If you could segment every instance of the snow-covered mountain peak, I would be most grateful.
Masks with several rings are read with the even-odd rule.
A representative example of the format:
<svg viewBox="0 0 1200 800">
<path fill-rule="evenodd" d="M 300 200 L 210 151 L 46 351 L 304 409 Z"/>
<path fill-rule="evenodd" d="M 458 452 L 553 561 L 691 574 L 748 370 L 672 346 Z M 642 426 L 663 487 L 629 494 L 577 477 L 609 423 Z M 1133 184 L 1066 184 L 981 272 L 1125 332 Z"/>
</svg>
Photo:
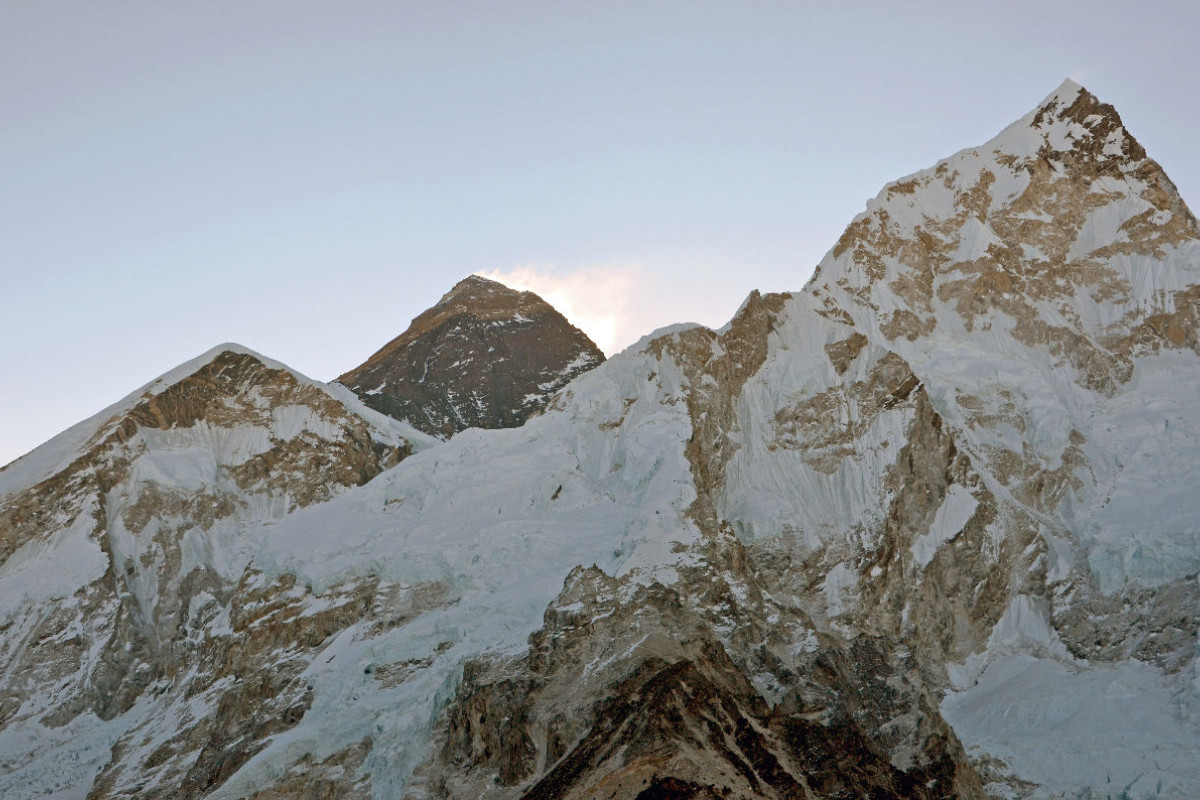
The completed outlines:
<svg viewBox="0 0 1200 800">
<path fill-rule="evenodd" d="M 929 168 L 887 186 L 852 223 L 826 258 L 789 316 L 798 320 L 817 317 L 835 324 L 820 337 L 844 351 L 849 342 L 878 343 L 904 360 L 924 386 L 938 414 L 958 426 L 992 490 L 1018 499 L 1035 514 L 1050 514 L 1090 541 L 1088 559 L 1105 590 L 1119 581 L 1171 581 L 1196 566 L 1196 558 L 1177 561 L 1164 555 L 1196 537 L 1196 525 L 1173 513 L 1146 522 L 1140 544 L 1116 536 L 1136 514 L 1138 493 L 1117 488 L 1147 481 L 1185 506 L 1193 471 L 1187 464 L 1200 453 L 1200 422 L 1189 408 L 1200 385 L 1195 359 L 1200 352 L 1200 228 L 1170 180 L 1125 129 L 1117 112 L 1074 83 L 1064 84 L 1035 109 L 980 147 L 965 149 Z M 1154 386 L 1176 457 L 1132 461 L 1153 432 L 1132 414 L 1133 396 Z"/>
<path fill-rule="evenodd" d="M 879 331 L 888 341 L 914 341 L 932 335 L 1006 328 L 1019 338 L 1064 336 L 1063 331 L 1114 342 L 1121 336 L 1153 346 L 1139 330 L 1171 327 L 1164 346 L 1182 346 L 1185 328 L 1179 320 L 1166 321 L 1177 311 L 1178 295 L 1196 282 L 1194 253 L 1200 239 L 1200 227 L 1166 175 L 1127 132 L 1115 111 L 1075 84 L 1064 84 L 1047 101 L 982 146 L 964 150 L 930 168 L 888 185 L 853 222 L 821 264 L 809 288 L 827 294 L 862 326 Z M 1102 385 L 1112 379 L 1092 376 Z"/>
<path fill-rule="evenodd" d="M 25 598 L 74 591 L 69 579 L 54 585 L 30 586 L 23 564 L 35 554 L 56 550 L 69 540 L 87 553 L 98 547 L 115 557 L 122 543 L 139 542 L 135 549 L 142 555 L 129 570 L 155 572 L 162 564 L 148 553 L 179 546 L 174 537 L 198 524 L 206 530 L 225 520 L 274 519 L 296 508 L 329 499 L 347 487 L 361 484 L 432 441 L 408 427 L 363 407 L 348 391 L 331 389 L 239 345 L 221 345 L 170 371 L 95 416 L 31 452 L 0 474 L 0 594 L 19 607 Z"/>
<path fill-rule="evenodd" d="M 342 386 L 322 384 L 283 364 L 236 343 L 222 343 L 173 368 L 0 470 L 0 497 L 28 487 L 59 472 L 97 448 L 118 431 L 144 427 L 163 429 L 191 427 L 199 421 L 215 424 L 232 423 L 240 416 L 247 422 L 267 423 L 262 417 L 280 397 L 290 397 L 329 419 L 354 417 L 369 425 L 374 437 L 393 446 L 416 445 L 418 449 L 434 443 L 428 436 L 370 409 Z"/>
<path fill-rule="evenodd" d="M 1042 101 L 1042 105 L 1056 97 L 1072 97 L 1080 91 L 1084 91 L 1082 85 L 1070 77 L 1066 77 L 1062 82 L 1055 90 Z"/>
<path fill-rule="evenodd" d="M 497 281 L 490 279 L 478 274 L 471 274 L 456 283 L 442 298 L 441 303 L 453 298 L 468 298 L 491 294 L 507 295 L 516 294 L 522 294 Z"/>
<path fill-rule="evenodd" d="M 66 466 L 81 454 L 81 449 L 107 423 L 127 412 L 147 397 L 159 393 L 195 372 L 226 352 L 250 356 L 274 368 L 286 368 L 237 343 L 222 343 L 169 370 L 97 413 L 60 434 L 29 453 L 0 468 L 0 497 L 13 490 L 23 488 Z"/>
<path fill-rule="evenodd" d="M 7 681 L 0 724 L 0 753 L 5 757 L 0 795 L 33 796 L 47 791 L 59 767 L 44 748 L 71 741 L 93 771 L 107 760 L 107 749 L 137 714 L 109 727 L 104 724 L 138 704 L 148 684 L 175 674 L 187 651 L 216 642 L 189 638 L 182 630 L 206 618 L 210 636 L 230 622 L 229 612 L 216 609 L 252 570 L 254 555 L 238 537 L 247 527 L 267 530 L 296 510 L 331 500 L 434 442 L 401 423 L 368 410 L 347 389 L 323 385 L 243 347 L 227 343 L 172 370 L 11 465 L 0 478 L 0 630 L 21 631 L 0 641 L 1 658 L 11 664 L 28 658 L 20 679 Z M 55 691 L 35 698 L 29 688 L 53 673 Z M 42 742 L 16 732 L 49 726 L 57 732 Z M 37 644 L 27 641 L 31 631 L 54 629 L 75 634 L 36 634 Z M 220 644 L 211 657 L 229 659 Z"/>
<path fill-rule="evenodd" d="M 367 403 L 401 389 L 455 430 L 493 399 L 552 403 L 518 428 L 464 431 L 393 466 L 405 428 L 364 410 L 347 387 L 321 385 L 237 346 L 221 346 L 145 388 L 58 448 L 68 463 L 41 476 L 0 496 L 0 662 L 12 663 L 0 684 L 0 795 L 54 795 L 61 780 L 101 797 L 593 798 L 688 797 L 1086 797 L 1116 785 L 1131 797 L 1200 797 L 1197 637 L 1200 626 L 1200 415 L 1200 250 L 1195 221 L 1161 169 L 1143 153 L 1112 109 L 1070 81 L 991 140 L 887 186 L 851 224 L 801 293 L 751 295 L 721 330 L 685 324 L 660 330 L 592 370 L 582 346 L 547 356 L 543 344 L 570 340 L 536 298 L 475 276 L 462 281 L 355 374 L 352 390 Z M 535 366 L 527 396 L 506 397 L 518 362 Z"/>
<path fill-rule="evenodd" d="M 1021 122 L 1052 136 L 1057 135 L 1077 141 L 1085 139 L 1102 140 L 1107 147 L 1102 147 L 1099 154 L 1106 157 L 1121 155 L 1135 159 L 1145 158 L 1145 153 L 1128 132 L 1124 130 L 1122 121 L 1115 107 L 1102 102 L 1084 87 L 1068 78 L 1039 104 L 1035 110 Z M 1119 131 L 1119 135 L 1109 140 L 1109 136 Z"/>
<path fill-rule="evenodd" d="M 282 363 L 269 358 L 245 346 L 235 342 L 225 342 L 216 345 L 195 357 L 184 362 L 161 375 L 149 384 L 147 391 L 153 392 L 155 387 L 164 387 L 172 385 L 187 376 L 227 354 L 234 356 L 244 356 L 256 360 L 271 369 L 286 371 L 305 381 L 309 380 Z"/>
</svg>

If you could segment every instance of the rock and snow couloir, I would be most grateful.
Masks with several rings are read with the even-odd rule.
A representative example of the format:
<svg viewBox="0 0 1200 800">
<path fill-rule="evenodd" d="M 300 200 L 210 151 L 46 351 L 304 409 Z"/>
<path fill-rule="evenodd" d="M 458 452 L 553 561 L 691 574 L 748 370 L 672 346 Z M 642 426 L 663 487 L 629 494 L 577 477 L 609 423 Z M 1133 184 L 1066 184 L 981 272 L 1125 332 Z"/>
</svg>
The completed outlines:
<svg viewBox="0 0 1200 800">
<path fill-rule="evenodd" d="M 1168 178 L 1125 130 L 1116 112 L 1070 81 L 994 139 L 886 187 L 852 223 L 800 293 L 752 296 L 720 332 L 689 325 L 657 332 L 573 381 L 520 429 L 463 431 L 442 444 L 363 407 L 344 387 L 318 385 L 250 353 L 219 348 L 0 472 L 0 778 L 0 796 L 119 797 L 685 797 L 1165 797 L 1200 797 L 1200 499 L 1200 229 Z"/>
</svg>

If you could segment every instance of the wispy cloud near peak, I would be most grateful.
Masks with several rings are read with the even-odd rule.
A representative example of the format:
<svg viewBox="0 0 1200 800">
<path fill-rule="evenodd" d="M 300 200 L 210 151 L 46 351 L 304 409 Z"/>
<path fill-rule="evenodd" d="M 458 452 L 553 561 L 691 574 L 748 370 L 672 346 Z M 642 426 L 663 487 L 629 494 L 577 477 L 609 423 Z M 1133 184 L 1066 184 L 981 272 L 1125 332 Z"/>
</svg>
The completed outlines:
<svg viewBox="0 0 1200 800">
<path fill-rule="evenodd" d="M 539 264 L 524 264 L 505 270 L 479 271 L 479 275 L 502 283 L 514 289 L 536 293 L 562 313 L 570 322 L 585 332 L 606 354 L 610 355 L 636 340 L 641 333 L 630 325 L 629 310 L 640 267 L 636 264 L 597 265 L 571 269 Z"/>
</svg>

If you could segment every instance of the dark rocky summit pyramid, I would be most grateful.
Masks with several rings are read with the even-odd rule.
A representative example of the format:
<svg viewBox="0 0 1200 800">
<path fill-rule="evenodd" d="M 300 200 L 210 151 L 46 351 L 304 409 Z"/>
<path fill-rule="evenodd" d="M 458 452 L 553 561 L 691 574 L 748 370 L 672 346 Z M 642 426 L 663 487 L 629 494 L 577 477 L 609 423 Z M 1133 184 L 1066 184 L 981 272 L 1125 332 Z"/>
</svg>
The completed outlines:
<svg viewBox="0 0 1200 800">
<path fill-rule="evenodd" d="M 552 396 L 575 377 L 603 362 L 605 356 L 589 338 L 535 293 L 514 291 L 500 283 L 475 275 L 458 282 L 437 304 L 414 319 L 408 329 L 359 366 L 336 379 L 353 390 L 369 406 L 439 438 L 447 438 L 468 427 L 491 428 L 517 427 L 546 406 Z"/>
</svg>

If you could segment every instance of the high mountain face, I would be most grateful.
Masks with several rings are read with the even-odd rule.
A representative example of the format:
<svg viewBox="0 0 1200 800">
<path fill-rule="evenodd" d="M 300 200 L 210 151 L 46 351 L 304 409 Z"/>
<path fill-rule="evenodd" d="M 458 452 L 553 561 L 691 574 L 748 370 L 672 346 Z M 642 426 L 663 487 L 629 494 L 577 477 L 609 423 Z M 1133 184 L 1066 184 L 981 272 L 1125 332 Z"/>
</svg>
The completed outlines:
<svg viewBox="0 0 1200 800">
<path fill-rule="evenodd" d="M 1116 112 L 1070 81 L 994 139 L 884 188 L 796 294 L 752 295 L 723 330 L 684 325 L 657 332 L 570 383 L 520 429 L 464 431 L 440 443 L 366 409 L 341 387 L 315 384 L 243 351 L 212 353 L 0 472 L 0 626 L 0 796 L 121 797 L 835 798 L 1200 797 L 1200 499 L 1200 228 L 1165 175 L 1125 130 Z"/>
<path fill-rule="evenodd" d="M 588 337 L 536 294 L 512 290 L 500 283 L 474 275 L 459 282 L 437 304 L 414 319 L 408 330 L 385 346 L 363 364 L 337 379 L 350 388 L 369 406 L 435 436 L 445 439 L 468 427 L 495 428 L 517 427 L 543 409 L 553 395 L 573 378 L 603 362 L 605 356 Z"/>
<path fill-rule="evenodd" d="M 2 795 L 35 797 L 65 790 L 83 796 L 94 779 L 98 795 L 170 786 L 177 796 L 196 796 L 262 745 L 260 740 L 294 725 L 306 702 L 297 667 L 323 631 L 363 613 L 365 586 L 348 588 L 302 618 L 295 612 L 306 591 L 286 575 L 264 576 L 242 534 L 248 528 L 266 529 L 299 509 L 323 502 L 364 483 L 431 442 L 428 437 L 365 408 L 348 391 L 323 386 L 235 345 L 225 345 L 177 369 L 0 472 L 0 594 L 3 604 L 3 687 L 0 691 Z M 155 740 L 152 752 L 131 753 L 123 764 L 113 756 Z M 59 766 L 64 756 L 90 776 L 86 781 Z M 178 766 L 177 748 L 189 751 L 186 768 Z M 175 687 L 169 700 L 161 694 L 164 685 Z"/>
</svg>

